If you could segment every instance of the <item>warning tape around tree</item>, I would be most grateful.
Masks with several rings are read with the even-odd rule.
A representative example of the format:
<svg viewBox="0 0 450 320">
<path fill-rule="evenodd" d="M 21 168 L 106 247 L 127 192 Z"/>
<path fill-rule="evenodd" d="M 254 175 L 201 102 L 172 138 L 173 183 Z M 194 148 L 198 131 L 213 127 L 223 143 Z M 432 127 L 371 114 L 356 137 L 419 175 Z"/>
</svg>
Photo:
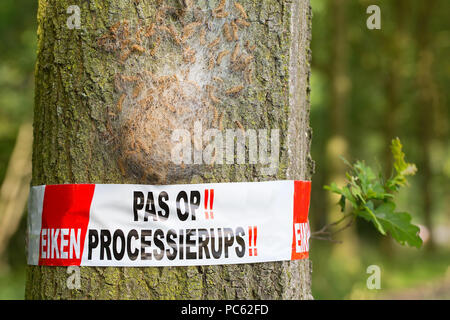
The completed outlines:
<svg viewBox="0 0 450 320">
<path fill-rule="evenodd" d="M 308 257 L 310 233 L 308 219 L 311 183 L 307 181 L 271 181 L 267 182 L 200 184 L 157 186 L 143 185 L 112 185 L 76 184 L 37 186 L 31 188 L 29 203 L 28 230 L 28 265 L 64 266 L 78 265 L 83 266 L 186 266 L 253 263 L 304 259 Z"/>
</svg>

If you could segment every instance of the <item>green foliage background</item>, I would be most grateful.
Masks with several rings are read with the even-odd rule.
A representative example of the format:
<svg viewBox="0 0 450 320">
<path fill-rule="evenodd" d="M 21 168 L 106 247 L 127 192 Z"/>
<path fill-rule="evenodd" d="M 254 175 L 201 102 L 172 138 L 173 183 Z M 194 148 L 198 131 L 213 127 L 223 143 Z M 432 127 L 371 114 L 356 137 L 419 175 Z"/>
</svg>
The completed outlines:
<svg viewBox="0 0 450 320">
<path fill-rule="evenodd" d="M 397 293 L 401 298 L 420 290 L 422 297 L 450 298 L 450 246 L 448 235 L 450 227 L 450 182 L 449 107 L 450 64 L 449 55 L 450 35 L 448 14 L 450 7 L 449 0 L 311 0 L 313 12 L 311 122 L 314 131 L 312 157 L 316 162 L 310 215 L 313 232 L 336 218 L 331 211 L 336 210 L 339 198 L 329 200 L 329 192 L 322 188 L 334 181 L 331 177 L 344 176 L 345 172 L 334 169 L 340 157 L 326 158 L 330 148 L 335 148 L 335 154 L 344 156 L 352 163 L 364 159 L 364 164 L 380 171 L 392 171 L 393 164 L 390 160 L 390 143 L 393 138 L 400 137 L 409 162 L 417 164 L 418 172 L 399 193 L 396 211 L 410 213 L 414 224 L 426 225 L 426 211 L 431 217 L 435 245 L 432 249 L 428 240 L 420 250 L 410 247 L 401 247 L 379 235 L 370 223 L 360 220 L 354 227 L 339 234 L 340 244 L 312 240 L 310 252 L 313 263 L 313 294 L 316 299 L 385 298 Z M 32 117 L 34 83 L 33 78 L 36 44 L 36 0 L 1 0 L 0 5 L 0 182 L 3 178 L 14 145 L 19 125 Z M 0 267 L 0 299 L 23 298 L 25 278 L 25 257 L 24 248 L 25 220 L 11 240 L 3 263 Z M 382 290 L 371 291 L 366 288 L 366 267 L 376 264 L 382 269 Z M 382 30 L 367 30 L 366 25 L 366 8 L 374 3 L 381 7 Z M 345 103 L 337 107 L 333 89 L 336 84 L 346 89 Z M 421 51 L 426 46 L 429 59 L 427 77 L 422 77 Z M 338 134 L 347 147 L 340 149 L 341 144 L 333 145 L 333 138 Z M 424 206 L 424 193 L 431 196 L 431 208 Z M 428 105 L 422 93 L 428 90 L 433 98 Z M 333 83 L 333 68 L 337 63 L 340 71 Z M 337 48 L 344 48 L 344 57 L 335 54 Z M 425 7 L 434 2 L 431 12 Z M 340 21 L 338 14 L 345 15 Z M 335 35 L 341 31 L 341 38 Z M 75 5 L 82 0 L 74 0 Z M 338 13 L 334 5 L 341 9 Z"/>
<path fill-rule="evenodd" d="M 392 0 L 385 1 L 369 0 L 312 0 L 313 17 L 311 123 L 314 130 L 312 156 L 316 163 L 316 173 L 313 177 L 313 188 L 310 215 L 313 232 L 349 212 L 350 207 L 340 214 L 339 197 L 329 199 L 330 192 L 322 188 L 334 182 L 340 188 L 345 186 L 345 173 L 348 168 L 338 156 L 343 156 L 352 164 L 358 161 L 360 170 L 370 167 L 388 177 L 394 170 L 390 147 L 392 139 L 400 137 L 407 160 L 417 165 L 418 173 L 413 177 L 408 177 L 409 185 L 403 188 L 396 197 L 396 211 L 411 213 L 413 224 L 429 227 L 426 217 L 428 212 L 433 233 L 434 246 L 427 240 L 420 250 L 410 246 L 403 247 L 390 240 L 383 239 L 370 222 L 360 219 L 352 229 L 343 231 L 335 238 L 344 244 L 337 244 L 311 240 L 311 258 L 313 262 L 313 293 L 316 299 L 375 298 L 393 297 L 446 298 L 450 298 L 450 241 L 448 236 L 450 221 L 450 174 L 449 107 L 450 63 L 449 58 L 450 32 L 447 14 L 450 9 L 450 1 Z M 368 30 L 366 26 L 366 7 L 375 4 L 381 8 L 381 30 Z M 366 268 L 371 265 L 381 266 L 381 290 L 368 290 Z M 335 85 L 346 93 L 341 105 L 332 90 Z M 428 64 L 423 63 L 423 53 L 427 54 Z M 429 196 L 431 204 L 427 206 L 425 194 Z M 332 149 L 334 157 L 327 157 Z"/>
<path fill-rule="evenodd" d="M 31 120 L 34 95 L 34 66 L 36 54 L 36 23 L 37 1 L 31 0 L 1 0 L 0 5 L 0 181 L 3 181 L 10 156 L 14 146 L 19 127 L 22 122 Z M 23 299 L 25 279 L 25 220 L 23 219 L 17 232 L 10 241 L 8 249 L 3 260 L 0 265 L 0 299 Z"/>
</svg>

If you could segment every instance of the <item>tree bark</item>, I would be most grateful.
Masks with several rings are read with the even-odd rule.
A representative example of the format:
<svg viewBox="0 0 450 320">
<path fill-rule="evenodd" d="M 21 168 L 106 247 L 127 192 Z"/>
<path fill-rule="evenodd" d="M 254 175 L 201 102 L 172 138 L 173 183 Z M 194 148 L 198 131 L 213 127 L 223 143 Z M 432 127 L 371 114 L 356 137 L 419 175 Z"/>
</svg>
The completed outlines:
<svg viewBox="0 0 450 320">
<path fill-rule="evenodd" d="M 66 11 L 73 1 L 63 0 L 40 0 L 38 15 L 38 57 L 36 69 L 36 82 L 33 166 L 32 185 L 75 183 L 114 183 L 165 184 L 304 179 L 311 179 L 313 165 L 310 155 L 309 96 L 311 13 L 309 1 L 241 0 L 249 25 L 241 21 L 246 17 L 228 0 L 223 10 L 216 10 L 222 1 L 145 1 L 118 0 L 81 2 L 81 29 L 68 29 Z M 68 290 L 66 268 L 29 266 L 27 274 L 26 299 L 311 299 L 311 269 L 309 260 L 302 261 L 220 266 L 145 268 L 81 267 L 81 289 Z M 259 164 L 174 165 L 167 160 L 172 145 L 170 135 L 174 128 L 191 129 L 195 120 L 200 120 L 205 128 L 280 129 L 280 159 L 276 173 L 262 176 Z M 238 42 L 240 55 L 232 56 Z M 229 23 L 229 35 L 223 26 L 223 22 Z M 225 55 L 219 64 L 220 51 Z M 214 41 L 218 36 L 220 40 L 215 46 Z M 190 36 L 189 28 L 196 28 Z M 161 96 L 164 90 L 170 96 Z M 188 112 L 178 111 L 186 107 Z"/>
</svg>

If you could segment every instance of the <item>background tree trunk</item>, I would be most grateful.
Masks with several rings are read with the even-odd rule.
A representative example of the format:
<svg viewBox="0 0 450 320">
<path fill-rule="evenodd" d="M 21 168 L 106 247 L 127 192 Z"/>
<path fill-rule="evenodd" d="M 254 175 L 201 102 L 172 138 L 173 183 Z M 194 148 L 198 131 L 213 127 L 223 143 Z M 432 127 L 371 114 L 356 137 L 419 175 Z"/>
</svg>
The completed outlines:
<svg viewBox="0 0 450 320">
<path fill-rule="evenodd" d="M 349 74 L 349 51 L 350 47 L 348 19 L 348 12 L 352 1 L 344 0 L 334 0 L 328 2 L 330 17 L 330 23 L 332 37 L 331 46 L 331 58 L 329 64 L 328 82 L 330 87 L 329 124 L 330 135 L 326 147 L 326 155 L 327 179 L 326 184 L 329 185 L 333 182 L 339 185 L 345 185 L 347 166 L 341 158 L 349 159 L 350 150 L 348 130 L 348 102 L 351 95 L 352 87 L 352 83 Z M 345 257 L 346 261 L 355 261 L 358 254 L 358 243 L 354 224 L 344 231 L 333 236 L 339 241 L 343 242 L 338 246 L 333 246 L 330 256 L 339 257 Z M 335 194 L 327 192 L 328 224 L 337 221 L 344 215 L 337 204 L 340 198 Z M 344 226 L 349 222 L 345 222 Z"/>
<path fill-rule="evenodd" d="M 4 264 L 4 254 L 10 239 L 16 231 L 19 225 L 25 209 L 27 201 L 31 176 L 31 160 L 32 138 L 32 128 L 31 123 L 27 122 L 20 127 L 13 153 L 12 153 L 5 178 L 0 188 L 0 266 Z"/>
<path fill-rule="evenodd" d="M 223 11 L 215 10 L 221 1 L 138 1 L 120 0 L 80 2 L 81 14 L 81 29 L 68 29 L 66 21 L 69 16 L 66 11 L 73 1 L 63 0 L 39 0 L 38 59 L 36 69 L 36 88 L 32 185 L 75 183 L 126 183 L 161 184 L 298 179 L 311 179 L 313 164 L 310 158 L 309 97 L 311 12 L 308 0 L 281 1 L 269 0 L 240 0 L 248 15 L 249 26 L 241 25 L 234 31 L 234 18 L 242 18 L 242 14 L 234 6 L 234 1 L 227 1 Z M 300 261 L 220 266 L 145 268 L 81 268 L 81 289 L 69 290 L 66 285 L 67 276 L 65 267 L 28 267 L 26 293 L 27 299 L 311 299 L 311 269 L 309 260 Z M 280 163 L 274 175 L 261 175 L 260 165 L 196 165 L 176 166 L 166 161 L 171 146 L 170 133 L 176 127 L 190 128 L 197 118 L 205 127 L 230 128 L 243 127 L 247 129 L 280 129 Z M 170 91 L 174 88 L 184 88 L 195 81 L 196 88 L 173 97 L 163 105 L 191 108 L 186 114 L 162 110 L 161 89 L 147 101 L 142 97 L 157 84 Z M 186 44 L 181 41 L 191 22 L 202 21 Z M 215 53 L 230 51 L 219 66 Z M 232 52 L 238 42 L 242 55 L 233 60 Z M 188 100 L 198 97 L 201 108 L 196 110 Z M 226 91 L 242 84 L 244 88 L 237 95 Z M 230 22 L 231 40 L 222 25 L 225 21 Z M 182 83 L 176 86 L 161 79 L 176 79 Z M 190 58 L 187 46 L 194 50 L 195 61 Z M 220 41 L 215 48 L 213 42 L 219 35 Z M 229 16 L 219 18 L 222 12 L 228 12 Z M 240 39 L 233 38 L 236 30 Z"/>
<path fill-rule="evenodd" d="M 432 142 L 435 137 L 436 127 L 434 115 L 439 108 L 439 91 L 436 84 L 433 73 L 434 55 L 432 47 L 432 40 L 430 31 L 432 22 L 433 12 L 437 6 L 437 1 L 427 1 L 427 5 L 422 5 L 418 19 L 419 22 L 416 33 L 417 51 L 417 67 L 416 74 L 418 94 L 417 104 L 417 108 L 419 116 L 416 131 L 420 147 L 420 159 L 418 163 L 418 168 L 421 173 L 421 185 L 422 209 L 424 216 L 424 222 L 429 232 L 429 239 L 427 245 L 427 250 L 431 251 L 435 249 L 434 239 L 433 214 L 432 179 L 432 170 L 430 152 Z"/>
</svg>

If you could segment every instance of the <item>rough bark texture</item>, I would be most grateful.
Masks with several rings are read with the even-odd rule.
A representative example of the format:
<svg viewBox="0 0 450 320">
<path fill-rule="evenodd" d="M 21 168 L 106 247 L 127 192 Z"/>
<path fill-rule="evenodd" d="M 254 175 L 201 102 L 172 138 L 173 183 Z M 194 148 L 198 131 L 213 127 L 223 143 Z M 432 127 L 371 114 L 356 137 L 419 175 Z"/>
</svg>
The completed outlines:
<svg viewBox="0 0 450 320">
<path fill-rule="evenodd" d="M 38 59 L 36 69 L 36 89 L 32 185 L 75 183 L 120 183 L 163 184 L 296 179 L 311 179 L 314 164 L 310 159 L 309 96 L 311 10 L 308 0 L 240 0 L 248 15 L 249 26 L 238 26 L 239 40 L 228 41 L 226 32 L 218 29 L 219 18 L 211 16 L 220 1 L 169 1 L 94 0 L 81 2 L 81 29 L 68 30 L 66 9 L 74 1 L 62 0 L 39 0 Z M 311 299 L 311 268 L 308 259 L 303 261 L 223 266 L 153 268 L 81 268 L 81 290 L 68 290 L 66 268 L 29 266 L 27 275 L 26 298 L 31 299 Z M 205 127 L 236 128 L 236 123 L 247 129 L 271 128 L 280 129 L 280 161 L 278 169 L 273 175 L 261 175 L 260 165 L 197 165 L 175 166 L 162 162 L 170 146 L 170 136 L 163 136 L 173 128 L 167 122 L 174 121 L 176 126 L 188 126 L 198 117 Z M 176 74 L 179 80 L 190 63 L 178 38 L 167 29 L 168 36 L 152 35 L 151 24 L 174 26 L 172 30 L 181 37 L 184 26 L 199 20 L 206 26 L 205 48 L 220 34 L 221 39 L 216 52 L 231 49 L 221 66 L 206 66 L 193 74 L 194 80 L 207 81 L 198 85 L 202 108 L 190 118 L 168 113 L 158 118 L 159 105 L 152 105 L 153 113 L 149 115 L 136 101 L 150 82 L 160 83 L 161 77 Z M 211 59 L 207 50 L 193 44 L 203 36 L 200 26 L 188 42 L 196 52 L 196 66 Z M 238 64 L 233 71 L 232 52 L 239 41 L 242 57 L 253 56 L 252 62 L 242 70 Z M 137 119 L 149 119 L 158 130 L 154 140 L 161 141 L 160 150 L 141 129 L 148 125 Z M 233 1 L 226 1 L 225 11 L 238 18 L 242 15 L 233 5 Z M 233 95 L 225 91 L 242 84 L 244 89 Z M 215 75 L 223 77 L 224 83 L 208 83 Z M 145 84 L 139 89 L 133 78 L 137 76 Z M 207 91 L 214 85 L 214 97 Z M 149 38 L 140 39 L 140 30 Z M 233 33 L 232 19 L 225 17 L 229 23 Z M 206 74 L 204 78 L 198 77 L 198 72 Z M 148 135 L 156 134 L 148 127 Z M 192 2 L 195 6 L 186 8 Z"/>
</svg>

